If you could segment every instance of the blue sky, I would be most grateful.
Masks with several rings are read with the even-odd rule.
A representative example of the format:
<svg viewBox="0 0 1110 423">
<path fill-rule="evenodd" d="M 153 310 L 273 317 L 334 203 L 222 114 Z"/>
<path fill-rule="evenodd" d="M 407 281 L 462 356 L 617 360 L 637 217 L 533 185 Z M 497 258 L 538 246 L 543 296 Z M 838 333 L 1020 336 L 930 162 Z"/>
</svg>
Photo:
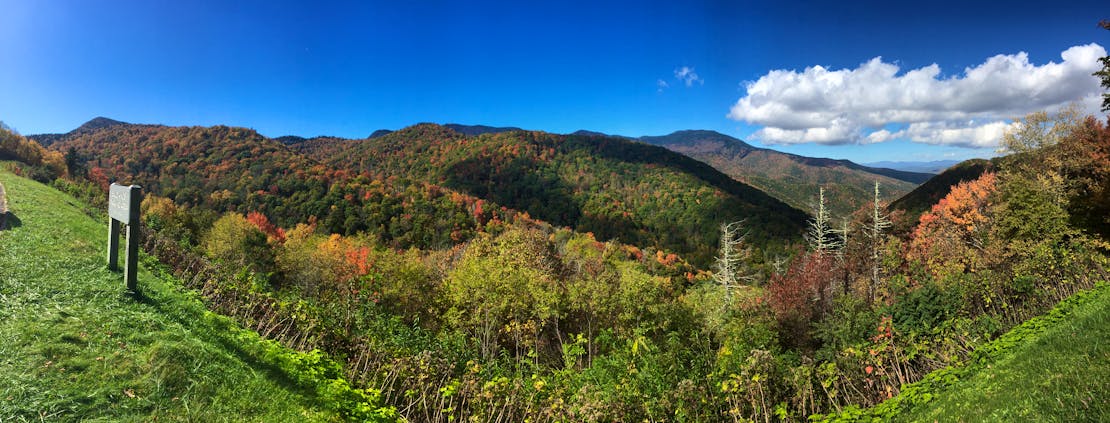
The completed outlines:
<svg viewBox="0 0 1110 423">
<path fill-rule="evenodd" d="M 64 1 L 0 1 L 0 119 L 23 133 L 65 132 L 98 115 L 136 123 L 245 126 L 267 135 L 334 135 L 359 139 L 380 128 L 395 129 L 423 121 L 512 126 L 562 133 L 582 129 L 633 136 L 663 134 L 682 129 L 711 129 L 787 152 L 860 161 L 960 159 L 991 154 L 988 137 L 1001 129 L 1001 119 L 1034 108 L 1057 108 L 1066 96 L 1078 101 L 1097 93 L 1083 77 L 1093 54 L 1110 45 L 1110 32 L 1096 27 L 1110 12 L 1104 2 L 940 2 L 677 2 L 499 2 Z M 1014 92 L 1006 81 L 1026 80 L 1024 72 L 1068 88 L 1050 99 L 1037 92 L 1009 100 L 996 93 Z M 920 83 L 922 94 L 893 105 L 890 92 L 872 92 L 873 87 L 899 87 Z M 900 78 L 908 72 L 935 64 L 939 70 L 925 81 Z M 979 67 L 994 88 L 981 90 L 964 69 Z M 968 98 L 997 100 L 984 106 L 976 99 L 963 108 L 942 106 Z M 875 111 L 893 108 L 906 113 L 877 118 Z M 1071 79 L 1053 79 L 1060 69 L 1044 67 L 1052 61 Z M 760 97 L 747 92 L 757 83 L 766 90 Z M 829 74 L 850 82 L 830 86 Z M 1073 60 L 1060 57 L 1075 46 Z M 812 88 L 798 96 L 798 85 Z"/>
</svg>

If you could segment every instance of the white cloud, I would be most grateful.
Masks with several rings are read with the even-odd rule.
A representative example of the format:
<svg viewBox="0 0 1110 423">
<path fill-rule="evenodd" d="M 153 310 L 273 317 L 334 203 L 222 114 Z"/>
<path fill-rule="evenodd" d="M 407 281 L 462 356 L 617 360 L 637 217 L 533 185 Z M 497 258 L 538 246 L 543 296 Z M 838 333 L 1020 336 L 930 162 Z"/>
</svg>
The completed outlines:
<svg viewBox="0 0 1110 423">
<path fill-rule="evenodd" d="M 675 70 L 674 73 L 675 78 L 683 82 L 687 87 L 691 87 L 694 83 L 703 84 L 704 82 L 695 71 L 695 68 L 684 66 Z"/>
<path fill-rule="evenodd" d="M 729 118 L 762 126 L 753 137 L 770 144 L 818 143 L 825 144 L 874 143 L 905 138 L 916 142 L 974 147 L 995 147 L 1011 119 L 1038 110 L 1056 111 L 1072 102 L 1078 102 L 1089 112 L 1097 112 L 1101 92 L 1098 80 L 1091 74 L 1102 67 L 1097 59 L 1107 54 L 1103 47 L 1093 43 L 1069 48 L 1060 54 L 1063 61 L 1037 65 L 1030 63 L 1026 53 L 994 56 L 956 76 L 942 78 L 940 67 L 935 64 L 899 73 L 900 68 L 877 57 L 852 69 L 830 70 L 818 65 L 801 71 L 775 70 L 746 85 L 747 93 L 730 109 Z"/>
<path fill-rule="evenodd" d="M 669 87 L 669 84 L 665 81 L 661 79 L 657 79 L 657 92 L 662 92 L 667 88 Z"/>
<path fill-rule="evenodd" d="M 999 141 L 1007 130 L 1017 129 L 1018 122 L 996 121 L 983 123 L 969 121 L 964 123 L 942 122 L 918 122 L 910 124 L 906 128 L 886 136 L 886 139 L 873 141 L 880 142 L 892 139 L 904 138 L 916 142 L 931 144 L 954 145 L 978 148 L 997 147 Z"/>
</svg>

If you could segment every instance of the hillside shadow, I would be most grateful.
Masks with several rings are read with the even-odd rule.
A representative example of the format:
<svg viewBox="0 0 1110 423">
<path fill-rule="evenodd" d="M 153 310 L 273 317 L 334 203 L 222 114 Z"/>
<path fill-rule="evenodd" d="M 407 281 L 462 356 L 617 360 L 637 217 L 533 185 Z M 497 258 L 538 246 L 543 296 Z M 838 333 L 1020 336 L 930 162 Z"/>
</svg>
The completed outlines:
<svg viewBox="0 0 1110 423">
<path fill-rule="evenodd" d="M 525 211 L 531 216 L 556 225 L 573 226 L 577 224 L 582 215 L 581 206 L 573 197 L 573 189 L 552 172 L 548 171 L 532 160 L 521 157 L 497 156 L 485 156 L 462 160 L 453 164 L 445 172 L 446 176 L 445 186 L 479 198 L 484 198 L 510 208 Z"/>
<path fill-rule="evenodd" d="M 604 138 L 568 138 L 568 147 L 588 150 L 601 157 L 622 162 L 644 164 L 669 168 L 677 172 L 689 174 L 716 188 L 744 199 L 748 202 L 775 208 L 785 206 L 782 202 L 751 186 L 735 180 L 707 164 L 682 154 L 670 151 L 664 147 L 618 139 Z M 788 206 L 781 211 L 789 212 Z"/>
<path fill-rule="evenodd" d="M 17 215 L 10 211 L 6 212 L 7 213 L 0 214 L 0 231 L 14 228 L 22 226 L 22 222 Z"/>
<path fill-rule="evenodd" d="M 223 314 L 213 309 L 208 305 L 202 305 L 198 308 L 191 305 L 184 305 L 155 288 L 145 291 L 140 289 L 124 292 L 126 297 L 152 309 L 157 313 L 166 316 L 188 330 L 198 339 L 220 346 L 246 365 L 258 371 L 277 384 L 308 399 L 322 407 L 323 403 L 313 388 L 297 381 L 285 370 L 270 360 L 266 360 L 256 346 L 246 345 L 252 341 L 242 341 L 236 337 L 235 331 L 239 330 L 256 333 L 253 329 L 246 326 L 238 319 Z M 173 281 L 162 280 L 168 284 Z M 213 318 L 218 315 L 224 319 Z"/>
<path fill-rule="evenodd" d="M 707 164 L 682 154 L 673 152 L 663 147 L 617 139 L 607 138 L 568 137 L 567 148 L 584 149 L 602 157 L 617 161 L 650 165 L 668 168 L 680 173 L 684 173 L 694 176 L 707 184 L 736 197 L 743 202 L 763 209 L 769 214 L 768 219 L 779 222 L 776 226 L 783 228 L 784 232 L 777 232 L 777 236 L 790 236 L 800 233 L 802 227 L 794 222 L 803 222 L 810 218 L 807 214 L 762 191 L 728 176 Z"/>
</svg>

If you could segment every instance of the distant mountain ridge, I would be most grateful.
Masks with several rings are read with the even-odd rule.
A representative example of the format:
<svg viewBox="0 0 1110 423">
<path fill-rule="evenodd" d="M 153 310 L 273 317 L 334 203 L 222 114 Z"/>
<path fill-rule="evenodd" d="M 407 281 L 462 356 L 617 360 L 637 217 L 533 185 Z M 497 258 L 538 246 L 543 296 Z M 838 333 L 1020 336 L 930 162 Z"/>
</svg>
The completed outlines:
<svg viewBox="0 0 1110 423">
<path fill-rule="evenodd" d="M 522 131 L 523 129 L 515 127 L 495 127 L 483 125 L 467 125 L 450 123 L 443 125 L 443 126 L 462 134 L 470 136 L 475 136 L 485 134 L 492 134 L 515 131 Z"/>
<path fill-rule="evenodd" d="M 851 213 L 871 199 L 871 184 L 878 180 L 886 198 L 897 198 L 930 179 L 934 174 L 889 168 L 866 166 L 847 160 L 807 157 L 753 146 L 731 136 L 708 130 L 684 130 L 661 136 L 630 137 L 587 130 L 578 130 L 567 135 L 575 136 L 616 138 L 658 145 L 706 163 L 736 180 L 752 185 L 802 210 L 806 210 L 817 195 L 818 186 L 825 186 L 832 210 L 841 215 Z M 504 133 L 525 130 L 515 127 L 497 127 L 481 125 L 445 124 L 441 126 L 467 136 Z M 369 138 L 377 138 L 394 132 L 380 129 Z"/>
<path fill-rule="evenodd" d="M 698 148 L 705 149 L 704 143 L 721 143 L 723 147 L 735 148 L 745 154 L 750 154 L 756 152 L 770 152 L 787 156 L 796 161 L 815 166 L 827 167 L 836 166 L 843 166 L 851 169 L 864 171 L 912 183 L 919 184 L 928 180 L 932 175 L 915 172 L 902 171 L 896 169 L 864 166 L 848 160 L 840 159 L 820 158 L 797 155 L 764 148 L 758 148 L 736 138 L 710 130 L 681 130 L 665 136 L 643 136 L 638 140 L 651 144 L 659 145 L 670 148 Z"/>
<path fill-rule="evenodd" d="M 820 186 L 826 187 L 826 197 L 833 212 L 843 218 L 871 200 L 872 183 L 880 181 L 884 198 L 899 198 L 934 175 L 865 166 L 846 160 L 806 157 L 753 146 L 731 136 L 708 130 L 684 130 L 661 136 L 626 137 L 585 130 L 566 135 L 559 135 L 510 127 L 452 124 L 421 124 L 398 131 L 378 130 L 365 139 L 355 140 L 323 136 L 308 138 L 290 135 L 270 139 L 294 152 L 333 166 L 361 171 L 374 170 L 364 167 L 376 162 L 374 155 L 409 153 L 408 164 L 378 175 L 384 177 L 400 177 L 442 184 L 482 197 L 486 194 L 497 194 L 491 200 L 516 208 L 557 224 L 572 224 L 580 212 L 566 211 L 543 216 L 544 207 L 565 208 L 566 204 L 541 205 L 528 198 L 516 200 L 508 193 L 486 188 L 475 191 L 477 179 L 461 184 L 442 172 L 434 177 L 436 168 L 413 173 L 414 168 L 425 168 L 430 164 L 414 161 L 426 152 L 416 150 L 422 145 L 429 148 L 428 140 L 414 140 L 410 128 L 431 126 L 448 131 L 455 136 L 433 131 L 443 138 L 459 137 L 480 139 L 484 136 L 518 134 L 499 141 L 514 145 L 514 151 L 536 148 L 528 140 L 547 137 L 549 146 L 576 146 L 578 153 L 601 154 L 605 151 L 583 144 L 594 143 L 619 147 L 620 161 L 649 163 L 662 157 L 658 151 L 631 148 L 628 143 L 654 145 L 689 157 L 697 161 L 682 165 L 679 171 L 705 176 L 720 172 L 728 181 L 710 178 L 717 187 L 754 197 L 759 204 L 769 204 L 770 198 L 785 202 L 797 210 L 809 210 Z M 50 134 L 32 137 L 53 143 L 67 135 L 71 138 L 118 126 L 139 126 L 99 116 L 67 134 Z M 748 187 L 737 191 L 726 186 L 734 180 Z M 598 233 L 606 232 L 604 225 L 593 225 Z M 663 160 L 673 164 L 683 161 L 673 158 Z M 514 195 L 530 196 L 536 193 L 520 192 Z M 693 165 L 699 162 L 706 164 L 704 169 Z M 489 155 L 489 151 L 466 154 Z M 459 140 L 463 146 L 474 141 Z M 473 156 L 471 160 L 490 160 Z M 636 159 L 635 154 L 647 155 Z"/>
<path fill-rule="evenodd" d="M 886 168 L 912 172 L 938 174 L 961 162 L 958 160 L 937 160 L 935 161 L 883 161 L 864 163 L 861 164 L 869 167 L 882 168 Z"/>
<path fill-rule="evenodd" d="M 806 157 L 753 146 L 731 136 L 708 130 L 683 130 L 668 135 L 639 137 L 639 141 L 664 147 L 705 162 L 734 178 L 752 185 L 779 198 L 796 207 L 808 210 L 816 198 L 820 187 L 826 188 L 826 198 L 833 213 L 844 217 L 872 200 L 873 182 L 879 181 L 884 198 L 897 198 L 934 176 L 930 174 L 864 166 L 847 160 Z"/>
<path fill-rule="evenodd" d="M 587 130 L 577 130 L 567 135 L 590 136 L 613 137 L 619 138 L 630 139 L 635 140 L 636 138 L 620 135 L 608 134 L 600 132 Z"/>
</svg>

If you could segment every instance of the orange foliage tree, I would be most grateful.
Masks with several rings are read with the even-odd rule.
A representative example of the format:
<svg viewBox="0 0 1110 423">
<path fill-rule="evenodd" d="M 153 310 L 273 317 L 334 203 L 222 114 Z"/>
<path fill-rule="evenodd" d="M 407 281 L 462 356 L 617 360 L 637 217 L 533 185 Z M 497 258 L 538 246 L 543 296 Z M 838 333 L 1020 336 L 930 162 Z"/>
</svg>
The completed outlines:
<svg viewBox="0 0 1110 423">
<path fill-rule="evenodd" d="M 246 217 L 247 221 L 257 227 L 262 232 L 267 235 L 268 240 L 279 244 L 285 242 L 285 230 L 274 225 L 264 214 L 257 212 L 249 212 Z"/>
<path fill-rule="evenodd" d="M 956 186 L 928 212 L 922 215 L 914 231 L 907 258 L 923 263 L 932 274 L 939 279 L 958 273 L 973 272 L 983 267 L 981 252 L 985 247 L 991 220 L 989 214 L 991 193 L 996 189 L 996 174 L 987 172 L 976 180 L 961 183 Z"/>
</svg>

